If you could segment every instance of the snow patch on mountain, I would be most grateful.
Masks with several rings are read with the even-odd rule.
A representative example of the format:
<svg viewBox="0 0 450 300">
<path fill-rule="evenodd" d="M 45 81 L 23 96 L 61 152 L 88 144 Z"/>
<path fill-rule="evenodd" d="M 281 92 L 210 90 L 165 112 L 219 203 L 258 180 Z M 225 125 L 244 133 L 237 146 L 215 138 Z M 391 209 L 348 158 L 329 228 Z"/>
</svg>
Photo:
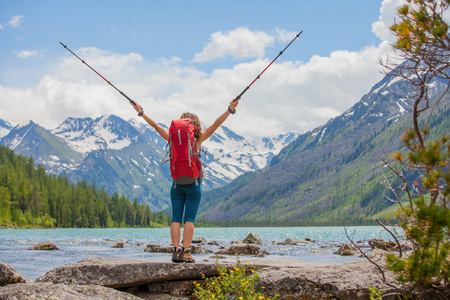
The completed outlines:
<svg viewBox="0 0 450 300">
<path fill-rule="evenodd" d="M 66 141 L 72 149 L 85 155 L 90 152 L 101 149 L 107 149 L 120 150 L 131 145 L 132 141 L 132 136 L 125 131 L 121 130 L 120 123 L 125 121 L 112 115 L 105 115 L 95 120 L 88 118 L 83 119 L 69 118 L 54 130 L 52 130 L 52 133 Z"/>
<path fill-rule="evenodd" d="M 12 127 L 10 123 L 6 121 L 0 119 L 0 139 L 5 136 L 11 131 Z"/>
<path fill-rule="evenodd" d="M 6 146 L 13 150 L 18 146 L 31 130 L 34 124 L 32 121 L 30 121 L 26 123 L 22 123 L 18 125 L 13 128 L 16 132 L 16 135 L 12 137 Z M 25 132 L 22 131 L 25 130 Z"/>
</svg>

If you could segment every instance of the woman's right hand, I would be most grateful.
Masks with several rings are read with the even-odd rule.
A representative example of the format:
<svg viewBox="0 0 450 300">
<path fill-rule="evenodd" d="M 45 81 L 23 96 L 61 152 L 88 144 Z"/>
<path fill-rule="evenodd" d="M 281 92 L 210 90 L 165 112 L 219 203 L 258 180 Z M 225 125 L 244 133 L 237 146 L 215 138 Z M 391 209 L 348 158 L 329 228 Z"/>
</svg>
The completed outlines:
<svg viewBox="0 0 450 300">
<path fill-rule="evenodd" d="M 138 103 L 134 101 L 135 102 L 130 102 L 130 103 L 134 108 L 137 112 L 138 114 L 138 116 L 141 112 L 142 108 Z"/>
</svg>

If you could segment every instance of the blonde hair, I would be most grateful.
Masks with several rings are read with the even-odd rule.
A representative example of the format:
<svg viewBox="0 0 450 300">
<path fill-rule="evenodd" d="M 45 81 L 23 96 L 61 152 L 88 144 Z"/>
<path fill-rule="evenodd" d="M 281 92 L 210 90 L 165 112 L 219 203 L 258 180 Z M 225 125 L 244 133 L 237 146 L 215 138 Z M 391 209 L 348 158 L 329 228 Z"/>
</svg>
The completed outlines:
<svg viewBox="0 0 450 300">
<path fill-rule="evenodd" d="M 200 138 L 202 130 L 200 121 L 197 115 L 194 114 L 189 112 L 186 112 L 182 114 L 180 118 L 187 118 L 191 119 L 195 129 L 194 135 L 197 140 Z"/>
</svg>

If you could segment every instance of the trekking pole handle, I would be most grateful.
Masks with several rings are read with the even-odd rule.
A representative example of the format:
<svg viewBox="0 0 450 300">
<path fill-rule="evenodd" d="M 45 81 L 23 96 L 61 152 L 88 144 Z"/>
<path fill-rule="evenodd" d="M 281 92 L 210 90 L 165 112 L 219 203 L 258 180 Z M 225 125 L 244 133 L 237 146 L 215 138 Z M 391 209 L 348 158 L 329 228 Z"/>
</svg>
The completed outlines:
<svg viewBox="0 0 450 300">
<path fill-rule="evenodd" d="M 234 102 L 238 101 L 242 96 L 250 87 L 251 86 L 247 86 L 233 101 Z"/>
</svg>

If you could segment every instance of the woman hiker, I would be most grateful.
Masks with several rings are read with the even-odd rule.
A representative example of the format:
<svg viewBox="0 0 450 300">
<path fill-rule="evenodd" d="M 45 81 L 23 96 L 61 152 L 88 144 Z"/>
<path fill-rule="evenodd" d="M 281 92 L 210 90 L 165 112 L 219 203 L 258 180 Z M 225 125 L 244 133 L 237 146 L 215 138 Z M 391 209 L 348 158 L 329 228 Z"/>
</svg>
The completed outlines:
<svg viewBox="0 0 450 300">
<path fill-rule="evenodd" d="M 181 262 L 194 263 L 195 261 L 191 254 L 191 244 L 193 237 L 196 217 L 202 194 L 202 186 L 196 182 L 185 185 L 179 184 L 173 181 L 170 193 L 172 208 L 172 218 L 170 231 L 173 248 L 172 261 L 177 262 Z M 236 101 L 233 99 L 230 103 L 227 111 L 217 118 L 213 124 L 203 131 L 199 119 L 195 114 L 189 113 L 184 113 L 180 118 L 189 118 L 192 122 L 195 129 L 194 134 L 197 146 L 197 152 L 199 151 L 203 142 L 209 138 L 221 125 L 228 117 L 229 115 L 234 113 L 240 99 Z M 142 107 L 135 102 L 130 102 L 139 115 L 143 117 L 149 125 L 153 127 L 160 136 L 167 141 L 169 141 L 169 131 L 161 126 L 144 113 Z M 183 244 L 180 248 L 181 227 L 183 219 L 184 212 L 184 219 Z"/>
</svg>

